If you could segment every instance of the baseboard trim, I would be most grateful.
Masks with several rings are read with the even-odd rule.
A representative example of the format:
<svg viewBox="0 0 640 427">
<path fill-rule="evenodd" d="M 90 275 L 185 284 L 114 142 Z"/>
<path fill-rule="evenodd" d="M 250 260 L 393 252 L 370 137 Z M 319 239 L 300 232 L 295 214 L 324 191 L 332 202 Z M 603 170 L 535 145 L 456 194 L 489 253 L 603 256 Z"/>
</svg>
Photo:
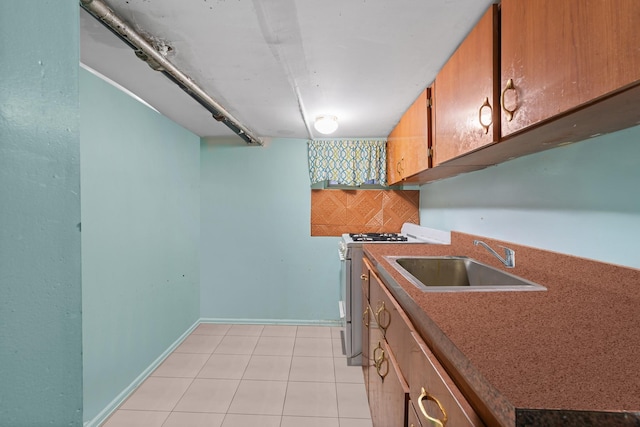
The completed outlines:
<svg viewBox="0 0 640 427">
<path fill-rule="evenodd" d="M 190 327 L 155 360 L 127 387 L 98 414 L 92 420 L 84 422 L 83 427 L 97 427 L 104 423 L 107 419 L 126 399 L 130 394 L 134 392 L 141 383 L 168 357 L 191 333 L 201 322 L 199 319 Z"/>
<path fill-rule="evenodd" d="M 337 327 L 342 326 L 341 320 L 311 320 L 289 319 L 247 319 L 225 318 L 201 318 L 200 323 L 231 324 L 250 324 L 273 325 L 288 325 L 311 326 L 330 326 Z"/>
</svg>

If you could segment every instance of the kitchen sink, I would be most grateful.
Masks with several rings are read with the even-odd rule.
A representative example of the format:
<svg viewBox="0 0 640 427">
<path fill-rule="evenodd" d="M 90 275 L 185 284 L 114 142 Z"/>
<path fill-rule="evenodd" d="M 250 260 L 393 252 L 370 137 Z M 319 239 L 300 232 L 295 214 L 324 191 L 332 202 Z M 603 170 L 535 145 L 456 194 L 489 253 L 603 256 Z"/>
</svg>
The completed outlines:
<svg viewBox="0 0 640 427">
<path fill-rule="evenodd" d="M 387 256 L 386 258 L 396 270 L 420 290 L 427 292 L 459 292 L 482 291 L 540 291 L 547 289 L 543 286 L 479 262 L 471 258 L 460 256 L 428 257 L 413 256 Z"/>
</svg>

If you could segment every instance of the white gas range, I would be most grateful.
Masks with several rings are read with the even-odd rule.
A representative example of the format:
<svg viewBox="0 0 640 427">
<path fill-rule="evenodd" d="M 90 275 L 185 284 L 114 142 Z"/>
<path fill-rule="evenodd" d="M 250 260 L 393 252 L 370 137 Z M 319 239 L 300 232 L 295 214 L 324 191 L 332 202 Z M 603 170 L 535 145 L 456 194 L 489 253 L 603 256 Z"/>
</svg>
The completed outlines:
<svg viewBox="0 0 640 427">
<path fill-rule="evenodd" d="M 362 273 L 363 244 L 417 243 L 428 244 L 450 244 L 450 232 L 424 227 L 410 223 L 404 223 L 400 233 L 369 233 L 343 234 L 339 244 L 339 254 L 341 262 L 341 276 L 339 308 L 344 330 L 344 347 L 349 365 L 362 365 L 362 344 L 361 340 L 362 328 L 362 290 L 359 277 Z"/>
</svg>

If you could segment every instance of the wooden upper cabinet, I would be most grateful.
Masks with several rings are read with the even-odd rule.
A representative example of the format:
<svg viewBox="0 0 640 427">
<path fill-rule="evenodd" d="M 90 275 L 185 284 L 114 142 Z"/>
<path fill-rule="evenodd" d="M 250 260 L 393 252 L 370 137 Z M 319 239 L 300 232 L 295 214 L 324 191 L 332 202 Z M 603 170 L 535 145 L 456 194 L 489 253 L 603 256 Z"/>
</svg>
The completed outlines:
<svg viewBox="0 0 640 427">
<path fill-rule="evenodd" d="M 497 5 L 492 5 L 436 76 L 434 87 L 433 117 L 434 123 L 434 166 L 481 147 L 498 141 L 500 136 L 499 103 L 499 13 Z"/>
<path fill-rule="evenodd" d="M 501 89 L 504 94 L 504 109 L 514 112 L 512 118 L 504 110 L 502 114 L 502 135 L 506 136 L 595 100 L 632 84 L 640 79 L 640 0 L 501 0 Z M 513 89 L 506 87 L 511 78 Z"/>
<path fill-rule="evenodd" d="M 402 155 L 400 147 L 400 135 L 402 117 L 401 120 L 392 131 L 387 138 L 387 181 L 388 185 L 392 185 L 400 183 L 402 181 L 402 177 L 400 169 L 402 160 Z"/>
<path fill-rule="evenodd" d="M 398 124 L 388 136 L 387 151 L 387 179 L 389 184 L 396 184 L 428 168 L 429 164 L 430 132 L 430 125 L 429 120 L 430 114 L 428 105 L 431 91 L 430 87 L 422 92 L 401 118 Z"/>
</svg>

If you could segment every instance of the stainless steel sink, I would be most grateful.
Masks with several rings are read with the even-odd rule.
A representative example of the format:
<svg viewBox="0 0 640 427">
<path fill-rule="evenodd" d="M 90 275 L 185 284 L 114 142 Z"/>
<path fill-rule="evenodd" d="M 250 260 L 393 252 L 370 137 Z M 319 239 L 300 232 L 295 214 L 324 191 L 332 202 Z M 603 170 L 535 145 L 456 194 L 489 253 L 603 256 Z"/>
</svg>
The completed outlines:
<svg viewBox="0 0 640 427">
<path fill-rule="evenodd" d="M 538 291 L 547 289 L 543 286 L 479 262 L 471 258 L 459 256 L 431 257 L 387 256 L 392 266 L 414 285 L 425 292 L 458 292 L 481 291 Z"/>
</svg>

